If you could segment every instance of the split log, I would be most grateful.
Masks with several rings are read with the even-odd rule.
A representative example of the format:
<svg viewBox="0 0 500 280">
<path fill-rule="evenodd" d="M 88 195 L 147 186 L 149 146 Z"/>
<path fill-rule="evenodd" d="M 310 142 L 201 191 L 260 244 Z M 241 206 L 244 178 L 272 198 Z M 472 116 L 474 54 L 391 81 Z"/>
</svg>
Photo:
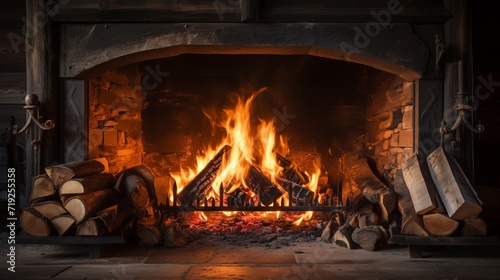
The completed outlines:
<svg viewBox="0 0 500 280">
<path fill-rule="evenodd" d="M 461 236 L 482 236 L 487 235 L 487 226 L 486 222 L 482 219 L 478 217 L 472 219 L 467 221 L 463 221 L 462 227 L 460 232 Z"/>
<path fill-rule="evenodd" d="M 105 189 L 113 188 L 115 183 L 114 176 L 109 173 L 103 173 L 101 174 L 97 174 L 84 177 L 77 178 L 73 178 L 65 182 L 60 186 L 58 191 L 60 195 L 75 194 L 84 194 L 100 190 Z"/>
<path fill-rule="evenodd" d="M 340 226 L 336 221 L 335 219 L 331 219 L 323 231 L 321 237 L 320 237 L 322 241 L 328 242 L 332 242 L 332 239 L 334 234 L 338 229 Z"/>
<path fill-rule="evenodd" d="M 54 184 L 56 188 L 58 187 L 68 180 L 77 177 L 83 177 L 103 173 L 109 173 L 109 167 L 106 158 L 99 158 L 86 161 L 74 162 L 46 167 L 45 170 L 48 175 Z"/>
<path fill-rule="evenodd" d="M 333 236 L 333 243 L 334 243 L 339 246 L 345 247 L 349 249 L 354 249 L 358 247 L 355 244 L 352 239 L 352 232 L 353 234 L 355 228 L 352 227 L 347 223 L 341 226 L 340 226 Z"/>
<path fill-rule="evenodd" d="M 31 194 L 30 201 L 34 201 L 43 198 L 50 198 L 57 194 L 57 192 L 53 182 L 52 181 L 49 177 L 48 174 L 44 173 L 33 178 L 33 185 Z"/>
<path fill-rule="evenodd" d="M 120 194 L 114 189 L 106 189 L 86 194 L 76 195 L 69 198 L 64 202 L 64 206 L 69 213 L 73 216 L 78 223 L 79 223 L 90 217 L 95 216 L 99 211 L 104 209 L 112 205 L 117 203 Z"/>
<path fill-rule="evenodd" d="M 373 251 L 378 248 L 382 246 L 381 244 L 384 239 L 383 232 L 383 228 L 377 225 L 375 226 L 370 226 L 362 228 L 357 228 L 353 230 L 352 236 L 352 240 L 358 244 L 364 249 L 369 251 Z"/>
<path fill-rule="evenodd" d="M 102 210 L 97 213 L 97 217 L 102 220 L 106 227 L 109 233 L 121 233 L 122 229 L 133 220 L 134 216 L 134 209 L 129 206 L 127 201 L 123 200 L 117 204 L 113 205 Z"/>
<path fill-rule="evenodd" d="M 76 233 L 76 235 L 81 236 L 96 236 L 105 235 L 109 233 L 103 221 L 97 217 L 93 217 L 86 220 L 79 224 Z"/>
<path fill-rule="evenodd" d="M 20 225 L 22 230 L 29 235 L 36 236 L 48 236 L 56 234 L 56 230 L 50 221 L 46 218 L 33 207 L 27 207 L 22 210 L 20 221 Z"/>
<path fill-rule="evenodd" d="M 345 153 L 342 157 L 343 171 L 345 178 L 344 183 L 348 185 L 352 188 L 360 190 L 358 191 L 354 190 L 355 194 L 360 192 L 370 201 L 378 204 L 381 210 L 381 218 L 384 223 L 388 223 L 389 215 L 393 210 L 396 203 L 396 197 L 393 190 L 386 186 L 373 172 L 368 163 L 368 159 L 352 153 Z"/>
<path fill-rule="evenodd" d="M 178 194 L 179 199 L 183 205 L 194 205 L 198 199 L 199 201 L 204 192 L 210 188 L 217 175 L 218 171 L 220 168 L 226 156 L 230 154 L 231 147 L 225 144 L 217 153 L 207 164 L 190 182 L 186 184 Z"/>
<path fill-rule="evenodd" d="M 257 193 L 258 197 L 263 205 L 268 206 L 272 204 L 273 202 L 277 201 L 280 196 L 284 193 L 273 183 L 256 167 L 252 165 L 249 170 L 246 178 L 245 179 L 247 186 L 252 189 L 253 193 Z"/>
<path fill-rule="evenodd" d="M 471 184 L 456 160 L 450 155 L 445 152 L 442 147 L 439 147 L 427 157 L 427 161 L 433 179 L 439 194 L 448 214 L 448 216 L 454 219 L 465 221 L 477 217 L 482 210 L 482 203 L 478 197 Z"/>
<path fill-rule="evenodd" d="M 149 247 L 156 246 L 162 243 L 162 234 L 158 226 L 147 226 L 137 225 L 137 226 L 135 230 L 135 234 L 138 238 L 138 245 L 144 247 Z"/>
<path fill-rule="evenodd" d="M 46 218 L 50 220 L 55 217 L 65 214 L 68 214 L 68 212 L 59 201 L 44 201 L 42 202 L 35 203 L 31 206 L 34 208 L 41 214 Z"/>
<path fill-rule="evenodd" d="M 431 213 L 423 215 L 423 220 L 424 226 L 427 232 L 434 236 L 450 236 L 455 232 L 458 227 L 460 223 L 456 220 L 452 219 L 445 215 L 440 213 Z"/>
<path fill-rule="evenodd" d="M 401 234 L 415 235 L 420 236 L 430 236 L 424 228 L 422 216 L 416 214 L 410 194 L 408 189 L 403 178 L 402 171 L 398 170 L 395 177 L 394 188 L 397 195 L 398 207 L 401 214 L 402 221 L 401 222 Z"/>
<path fill-rule="evenodd" d="M 69 214 L 62 214 L 62 215 L 55 217 L 50 220 L 52 224 L 53 224 L 57 231 L 60 236 L 67 235 L 74 235 L 76 232 L 77 227 L 76 226 L 76 222 L 74 218 Z"/>
<path fill-rule="evenodd" d="M 359 226 L 359 222 L 357 218 L 361 209 L 365 208 L 365 205 L 370 203 L 361 193 L 356 197 L 355 197 L 352 203 L 352 208 L 346 217 L 344 224 L 339 227 L 333 236 L 332 242 L 339 246 L 345 247 L 349 249 L 354 249 L 360 247 L 352 239 L 352 234 L 357 227 Z"/>
<path fill-rule="evenodd" d="M 424 160 L 421 161 L 417 154 L 412 154 L 403 164 L 403 176 L 410 193 L 410 194 L 416 213 L 422 215 L 431 211 L 435 213 L 443 213 L 445 210 L 429 170 L 428 166 Z"/>
</svg>

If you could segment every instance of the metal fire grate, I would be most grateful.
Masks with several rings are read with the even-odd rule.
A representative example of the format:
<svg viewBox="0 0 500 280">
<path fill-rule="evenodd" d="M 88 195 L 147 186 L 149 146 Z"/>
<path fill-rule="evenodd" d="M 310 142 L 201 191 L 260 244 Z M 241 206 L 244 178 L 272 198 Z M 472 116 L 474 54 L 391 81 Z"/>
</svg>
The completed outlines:
<svg viewBox="0 0 500 280">
<path fill-rule="evenodd" d="M 283 196 L 279 200 L 267 205 L 262 204 L 259 196 L 260 190 L 256 193 L 256 198 L 245 201 L 241 204 L 230 196 L 225 196 L 222 184 L 219 189 L 218 202 L 215 197 L 207 198 L 204 194 L 200 194 L 198 198 L 194 204 L 187 204 L 182 202 L 177 195 L 177 187 L 175 183 L 171 191 L 167 197 L 172 197 L 172 203 L 168 198 L 165 204 L 160 206 L 161 211 L 176 213 L 186 211 L 274 211 L 329 211 L 330 215 L 337 214 L 342 214 L 349 209 L 349 205 L 344 206 L 341 202 L 343 200 L 338 196 L 336 197 L 332 196 L 319 202 L 319 196 L 316 196 L 307 203 L 303 200 L 299 199 L 289 199 L 287 203 Z M 293 193 L 292 186 L 288 186 L 287 194 L 289 198 L 293 198 Z M 337 188 L 337 193 L 341 195 L 341 184 Z"/>
</svg>

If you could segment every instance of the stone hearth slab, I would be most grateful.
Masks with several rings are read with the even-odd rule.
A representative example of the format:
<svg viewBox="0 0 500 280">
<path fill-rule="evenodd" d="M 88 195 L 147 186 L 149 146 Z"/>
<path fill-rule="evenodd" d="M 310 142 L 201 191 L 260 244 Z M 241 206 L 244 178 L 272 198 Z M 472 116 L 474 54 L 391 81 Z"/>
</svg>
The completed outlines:
<svg viewBox="0 0 500 280">
<path fill-rule="evenodd" d="M 128 264 L 126 265 L 111 265 L 103 266 L 99 265 L 93 266 L 78 266 L 72 267 L 57 275 L 56 279 L 69 279 L 73 278 L 80 279 L 137 279 L 141 278 L 146 279 L 182 279 L 186 274 L 190 267 L 189 265 L 169 264 L 133 264 L 135 265 Z"/>
<path fill-rule="evenodd" d="M 210 248 L 167 248 L 161 247 L 163 248 L 156 248 L 152 251 L 150 256 L 146 259 L 145 264 L 162 264 L 166 263 L 177 264 L 194 264 L 207 263 L 213 257 L 215 250 Z"/>
</svg>

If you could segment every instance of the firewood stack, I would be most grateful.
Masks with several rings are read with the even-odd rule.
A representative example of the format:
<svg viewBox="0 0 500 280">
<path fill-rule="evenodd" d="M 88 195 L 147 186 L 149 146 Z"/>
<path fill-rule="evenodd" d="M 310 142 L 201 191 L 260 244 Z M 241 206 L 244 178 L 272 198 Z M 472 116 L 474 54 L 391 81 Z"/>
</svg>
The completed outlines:
<svg viewBox="0 0 500 280">
<path fill-rule="evenodd" d="M 440 147 L 432 153 L 425 159 L 418 157 L 415 153 L 404 162 L 402 173 L 405 182 L 400 182 L 398 192 L 400 208 L 403 214 L 401 233 L 410 235 L 423 236 L 478 236 L 487 234 L 487 226 L 484 220 L 477 216 L 482 212 L 481 202 L 472 186 L 456 161 Z"/>
<path fill-rule="evenodd" d="M 339 226 L 333 219 L 322 234 L 322 240 L 329 242 L 351 249 L 362 247 L 367 250 L 371 251 L 384 246 L 388 240 L 388 232 L 389 216 L 395 207 L 396 201 L 396 196 L 393 190 L 385 185 L 375 174 L 370 167 L 368 159 L 356 153 L 347 152 L 341 157 L 342 173 L 344 174 L 342 192 L 342 197 L 347 200 L 342 203 L 350 205 L 350 209 L 346 216 L 344 223 Z"/>
<path fill-rule="evenodd" d="M 34 178 L 30 206 L 23 209 L 21 216 L 21 228 L 26 234 L 38 236 L 63 235 L 95 236 L 110 234 L 120 235 L 127 237 L 132 231 L 137 236 L 140 244 L 152 245 L 154 238 L 158 239 L 155 245 L 159 243 L 160 234 L 152 234 L 148 232 L 159 232 L 160 217 L 154 184 L 154 177 L 148 168 L 144 166 L 135 166 L 120 173 L 115 176 L 109 173 L 107 160 L 102 158 L 79 162 L 74 162 L 46 167 L 45 173 Z"/>
</svg>

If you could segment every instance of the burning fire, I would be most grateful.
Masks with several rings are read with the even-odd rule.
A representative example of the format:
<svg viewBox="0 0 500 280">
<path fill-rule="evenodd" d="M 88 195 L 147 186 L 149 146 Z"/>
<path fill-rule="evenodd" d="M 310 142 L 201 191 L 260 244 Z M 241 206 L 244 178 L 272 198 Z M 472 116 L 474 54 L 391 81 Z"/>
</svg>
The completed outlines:
<svg viewBox="0 0 500 280">
<path fill-rule="evenodd" d="M 198 154 L 196 168 L 181 168 L 179 172 L 171 173 L 178 187 L 178 192 L 198 174 L 203 169 L 222 147 L 227 146 L 231 147 L 228 157 L 223 160 L 216 176 L 211 186 L 211 192 L 210 196 L 217 197 L 220 185 L 224 186 L 224 192 L 231 193 L 238 189 L 242 190 L 250 197 L 256 197 L 251 187 L 247 185 L 246 179 L 251 168 L 256 167 L 273 183 L 277 186 L 284 195 L 285 203 L 289 203 L 286 190 L 282 189 L 277 179 L 283 168 L 279 163 L 277 159 L 276 151 L 289 152 L 286 136 L 280 136 L 277 142 L 277 132 L 273 121 L 260 120 L 260 124 L 252 127 L 252 105 L 255 99 L 268 88 L 261 88 L 245 100 L 240 97 L 237 98 L 234 108 L 224 109 L 221 121 L 217 122 L 210 119 L 213 124 L 222 127 L 226 133 L 225 138 L 214 148 L 206 148 L 202 156 Z M 320 169 L 318 168 L 310 177 L 311 179 L 305 187 L 316 193 Z M 309 220 L 312 216 L 312 212 L 307 212 L 293 224 L 299 225 L 302 220 Z M 223 212 L 228 216 L 232 212 Z M 279 217 L 279 212 L 275 215 Z"/>
</svg>

